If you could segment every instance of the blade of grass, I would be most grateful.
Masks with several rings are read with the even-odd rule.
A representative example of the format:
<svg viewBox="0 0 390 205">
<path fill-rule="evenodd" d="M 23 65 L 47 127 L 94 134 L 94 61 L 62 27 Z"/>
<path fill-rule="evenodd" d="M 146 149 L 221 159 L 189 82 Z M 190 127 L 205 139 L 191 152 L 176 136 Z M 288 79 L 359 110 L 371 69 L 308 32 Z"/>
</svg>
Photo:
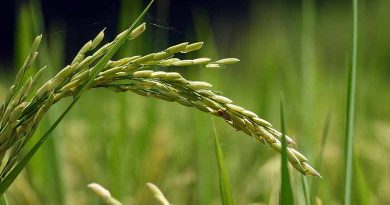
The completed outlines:
<svg viewBox="0 0 390 205">
<path fill-rule="evenodd" d="M 290 205 L 294 204 L 290 178 L 289 173 L 288 167 L 287 150 L 287 143 L 286 138 L 285 123 L 283 105 L 283 97 L 281 97 L 280 106 L 281 131 L 282 133 L 282 140 L 281 161 L 281 181 L 280 196 L 280 200 L 279 204 L 284 205 Z"/>
<path fill-rule="evenodd" d="M 233 196 L 231 186 L 228 175 L 228 173 L 225 166 L 223 154 L 220 144 L 215 124 L 215 123 L 214 119 L 213 122 L 214 142 L 215 148 L 215 152 L 217 160 L 218 167 L 219 181 L 220 191 L 222 203 L 224 205 L 235 205 L 234 197 Z"/>
<path fill-rule="evenodd" d="M 350 205 L 351 203 L 352 182 L 353 168 L 353 141 L 354 129 L 355 109 L 356 77 L 357 51 L 358 29 L 358 0 L 352 0 L 353 12 L 353 20 L 352 59 L 352 66 L 350 67 L 348 79 L 347 101 L 346 116 L 346 122 L 345 145 L 345 166 L 344 189 L 344 198 L 343 205 Z"/>
<path fill-rule="evenodd" d="M 132 30 L 140 21 L 149 9 L 154 1 L 155 0 L 151 0 L 149 4 L 141 14 L 125 33 L 118 41 L 113 44 L 113 46 L 103 57 L 91 70 L 91 73 L 86 83 L 77 91 L 75 96 L 73 100 L 66 109 L 48 130 L 31 149 L 26 155 L 12 170 L 4 179 L 0 184 L 0 194 L 3 194 L 27 164 L 37 151 L 50 135 L 78 100 L 83 92 L 93 81 L 93 80 L 113 56 L 120 47 L 128 38 Z"/>
<path fill-rule="evenodd" d="M 1 197 L 0 201 L 0 205 L 8 205 L 9 204 L 7 198 L 7 197 L 4 193 Z"/>
</svg>

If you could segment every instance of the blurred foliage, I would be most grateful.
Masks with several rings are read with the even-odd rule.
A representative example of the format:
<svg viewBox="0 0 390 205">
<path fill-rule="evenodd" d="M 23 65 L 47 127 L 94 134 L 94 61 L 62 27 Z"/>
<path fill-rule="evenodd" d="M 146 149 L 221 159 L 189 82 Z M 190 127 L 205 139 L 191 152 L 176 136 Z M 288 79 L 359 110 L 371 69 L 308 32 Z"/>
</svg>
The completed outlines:
<svg viewBox="0 0 390 205">
<path fill-rule="evenodd" d="M 151 204 L 153 199 L 145 186 L 146 182 L 153 182 L 163 189 L 167 197 L 176 204 L 220 204 L 217 163 L 214 154 L 212 128 L 209 116 L 175 104 L 137 96 L 130 93 L 114 93 L 104 90 L 94 90 L 84 96 L 57 130 L 54 143 L 47 143 L 40 153 L 7 193 L 9 204 L 71 204 L 97 204 L 96 199 L 85 189 L 89 182 L 98 182 L 111 190 L 113 194 L 125 204 Z M 296 7 L 289 8 L 282 3 L 269 4 L 269 7 L 260 7 L 253 0 L 249 21 L 238 25 L 220 22 L 218 29 L 211 27 L 207 13 L 199 10 L 194 11 L 195 27 L 196 32 L 189 34 L 206 43 L 199 55 L 234 57 L 240 58 L 241 62 L 224 70 L 206 70 L 196 67 L 180 71 L 188 79 L 206 80 L 216 85 L 214 89 L 219 90 L 239 104 L 251 109 L 280 128 L 279 109 L 279 92 L 284 91 L 286 131 L 295 138 L 298 144 L 313 163 L 319 153 L 325 122 L 330 112 L 329 132 L 320 169 L 323 179 L 308 178 L 309 185 L 315 182 L 319 189 L 315 192 L 324 204 L 340 204 L 342 200 L 344 129 L 347 74 L 345 64 L 351 53 L 351 5 L 333 2 L 302 8 Z M 353 204 L 390 204 L 390 164 L 386 157 L 390 154 L 390 97 L 388 90 L 390 71 L 390 26 L 390 1 L 385 0 L 361 1 L 358 60 L 354 174 Z M 237 204 L 278 204 L 280 180 L 280 157 L 261 143 L 229 128 L 222 122 L 216 121 L 221 146 Z M 123 49 L 120 56 L 142 54 L 164 48 L 172 31 L 150 25 L 144 35 L 133 44 Z M 16 55 L 15 65 L 19 65 L 20 59 L 33 38 L 25 35 L 23 30 L 38 31 L 44 27 L 22 26 L 32 14 L 37 21 L 42 21 L 36 11 L 34 15 L 29 5 L 25 5 L 19 14 L 20 32 L 15 32 L 16 45 L 20 54 Z M 65 38 L 57 36 L 47 42 L 48 55 L 39 61 L 52 63 L 53 72 L 65 64 L 61 49 Z M 142 8 L 141 3 L 134 1 L 130 4 L 124 0 L 118 25 L 125 26 L 129 23 L 123 16 L 133 16 Z M 299 172 L 291 171 L 291 181 L 296 204 L 305 204 Z M 2 100 L 12 77 L 1 74 L 0 79 L 0 98 Z M 158 3 L 156 10 L 169 8 L 169 4 Z M 44 131 L 48 126 L 51 119 L 48 115 L 48 121 L 42 125 Z M 162 11 L 157 18 L 168 21 Z M 63 102 L 56 107 L 59 111 L 67 102 Z M 304 16 L 309 19 L 305 26 Z M 57 116 L 54 109 L 50 115 Z"/>
</svg>

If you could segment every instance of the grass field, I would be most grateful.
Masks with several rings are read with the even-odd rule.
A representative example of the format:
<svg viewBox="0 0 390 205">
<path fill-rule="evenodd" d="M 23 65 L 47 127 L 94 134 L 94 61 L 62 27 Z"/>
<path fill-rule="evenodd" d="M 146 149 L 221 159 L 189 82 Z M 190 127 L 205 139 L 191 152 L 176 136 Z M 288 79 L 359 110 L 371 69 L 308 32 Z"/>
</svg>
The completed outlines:
<svg viewBox="0 0 390 205">
<path fill-rule="evenodd" d="M 230 28 L 232 33 L 221 39 L 225 30 L 218 30 L 209 25 L 207 13 L 194 13 L 195 33 L 189 34 L 205 44 L 201 50 L 186 56 L 207 56 L 217 59 L 236 56 L 241 61 L 222 70 L 208 69 L 198 66 L 183 68 L 163 68 L 159 70 L 180 72 L 186 79 L 210 82 L 218 90 L 238 104 L 253 111 L 273 124 L 278 130 L 282 130 L 280 110 L 281 92 L 283 97 L 285 133 L 294 138 L 299 149 L 324 178 L 304 177 L 290 166 L 289 170 L 293 197 L 295 204 L 330 204 L 390 204 L 390 163 L 387 157 L 390 152 L 390 37 L 390 0 L 359 1 L 359 11 L 356 74 L 356 90 L 351 96 L 347 89 L 349 81 L 348 74 L 352 64 L 353 15 L 352 2 L 334 4 L 325 2 L 318 6 L 314 0 L 303 0 L 302 7 L 289 8 L 282 4 L 270 4 L 270 8 L 261 8 L 252 3 L 249 22 Z M 238 204 L 278 204 L 281 190 L 281 155 L 242 132 L 237 132 L 220 119 L 216 119 L 195 109 L 185 107 L 178 104 L 140 96 L 129 92 L 117 93 L 104 89 L 95 89 L 84 94 L 6 193 L 9 204 L 101 204 L 100 200 L 86 186 L 95 181 L 110 190 L 112 195 L 124 204 L 159 204 L 145 185 L 148 181 L 156 184 L 172 204 L 232 204 L 226 197 Z M 36 34 L 44 32 L 38 4 L 22 7 L 19 12 L 16 38 L 15 73 L 0 73 L 0 98 L 2 102 L 19 66 L 25 57 Z M 122 48 L 114 58 L 150 53 L 168 47 L 168 37 L 171 31 L 147 25 L 147 30 L 138 38 Z M 72 42 L 64 42 L 65 37 L 59 34 L 52 38 L 44 38 L 37 64 L 33 72 L 47 63 L 48 69 L 43 79 L 48 79 L 70 62 L 64 62 L 64 45 Z M 349 162 L 353 168 L 351 196 L 352 202 L 344 202 L 346 116 L 348 95 L 356 99 L 355 116 L 351 119 L 354 139 Z M 58 117 L 70 102 L 70 97 L 51 108 L 27 147 L 31 147 Z M 121 32 L 131 24 L 126 17 L 142 11 L 140 3 L 123 1 L 119 22 Z M 221 159 L 224 163 L 223 177 L 219 176 Z M 220 194 L 220 187 L 230 187 L 225 194 Z M 219 182 L 226 178 L 230 179 L 229 185 Z M 88 39 L 92 39 L 97 34 L 92 32 Z M 51 29 L 56 30 L 56 25 L 48 25 Z M 29 16 L 35 16 L 34 24 Z"/>
</svg>

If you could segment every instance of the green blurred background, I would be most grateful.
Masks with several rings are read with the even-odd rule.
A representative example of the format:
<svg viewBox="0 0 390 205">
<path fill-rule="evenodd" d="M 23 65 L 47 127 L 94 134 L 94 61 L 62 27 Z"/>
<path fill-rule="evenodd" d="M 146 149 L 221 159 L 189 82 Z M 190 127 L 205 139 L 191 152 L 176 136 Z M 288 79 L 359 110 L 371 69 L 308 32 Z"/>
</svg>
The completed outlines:
<svg viewBox="0 0 390 205">
<path fill-rule="evenodd" d="M 207 81 L 237 104 L 255 112 L 279 129 L 279 103 L 281 91 L 284 97 L 287 133 L 296 139 L 297 146 L 319 170 L 324 179 L 308 178 L 312 198 L 319 197 L 324 204 L 341 204 L 343 193 L 345 113 L 346 102 L 347 68 L 350 64 L 352 25 L 352 7 L 350 1 L 243 1 L 242 7 L 236 8 L 222 1 L 213 2 L 211 6 L 205 1 L 181 3 L 182 7 L 176 5 L 175 1 L 157 0 L 152 10 L 146 18 L 148 29 L 141 37 L 123 47 L 116 58 L 153 52 L 182 41 L 205 41 L 204 49 L 187 57 L 206 56 L 216 59 L 226 57 L 238 57 L 242 62 L 222 70 L 210 70 L 199 67 L 180 69 L 164 69 L 178 71 L 188 79 Z M 43 147 L 7 193 L 10 204 L 100 204 L 99 200 L 85 186 L 91 182 L 97 182 L 108 188 L 112 194 L 126 204 L 157 204 L 145 186 L 146 181 L 156 183 L 174 204 L 220 204 L 216 161 L 214 153 L 211 116 L 177 104 L 138 96 L 131 93 L 116 93 L 106 90 L 94 90 L 85 94 L 47 143 Z M 390 92 L 390 0 L 360 0 L 359 44 L 357 82 L 357 96 L 354 160 L 353 193 L 353 204 L 390 204 Z M 116 13 L 105 20 L 103 12 L 98 17 L 88 16 L 90 9 L 83 17 L 76 16 L 80 26 L 66 25 L 59 16 L 52 20 L 44 19 L 44 1 L 32 0 L 15 3 L 16 7 L 12 44 L 14 48 L 12 54 L 0 59 L 0 99 L 3 99 L 18 67 L 22 63 L 35 34 L 46 33 L 36 68 L 41 65 L 49 65 L 46 80 L 64 66 L 83 44 L 107 25 L 112 39 L 116 32 L 127 27 L 141 11 L 145 2 L 137 0 L 118 2 Z M 217 120 L 217 127 L 237 204 L 278 204 L 280 168 L 280 155 L 255 140 Z M 52 108 L 41 125 L 35 139 L 45 131 L 69 102 L 65 100 Z M 301 175 L 291 168 L 293 187 L 296 204 L 304 204 Z M 321 162 L 316 164 L 321 148 L 324 150 Z M 79 6 L 73 3 L 68 8 Z"/>
</svg>

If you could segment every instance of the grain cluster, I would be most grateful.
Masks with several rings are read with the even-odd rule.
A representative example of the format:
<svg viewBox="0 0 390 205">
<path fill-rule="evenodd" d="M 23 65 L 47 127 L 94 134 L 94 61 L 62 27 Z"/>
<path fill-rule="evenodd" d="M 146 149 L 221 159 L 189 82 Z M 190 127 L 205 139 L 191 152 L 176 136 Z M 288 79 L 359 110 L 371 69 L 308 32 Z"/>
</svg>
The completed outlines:
<svg viewBox="0 0 390 205">
<path fill-rule="evenodd" d="M 31 138 L 43 116 L 51 106 L 66 97 L 74 97 L 91 77 L 95 77 L 86 89 L 105 88 L 117 92 L 125 92 L 129 91 L 147 97 L 151 97 L 172 102 L 176 102 L 182 105 L 195 108 L 201 111 L 221 118 L 235 129 L 241 131 L 280 152 L 282 134 L 278 131 L 268 122 L 253 112 L 233 103 L 232 100 L 214 91 L 211 84 L 203 81 L 193 81 L 185 79 L 179 73 L 159 71 L 161 67 L 191 66 L 198 65 L 213 69 L 223 67 L 227 65 L 236 63 L 240 60 L 233 58 L 227 58 L 215 61 L 205 57 L 184 60 L 174 57 L 178 53 L 186 53 L 198 50 L 203 46 L 202 42 L 189 43 L 187 42 L 172 46 L 161 51 L 144 55 L 133 56 L 109 61 L 97 75 L 92 75 L 94 65 L 104 56 L 123 33 L 119 34 L 112 42 L 100 45 L 104 37 L 104 29 L 92 40 L 86 43 L 79 51 L 71 63 L 61 70 L 51 79 L 39 86 L 39 80 L 46 68 L 42 68 L 32 77 L 25 76 L 26 72 L 34 62 L 38 54 L 38 49 L 42 36 L 36 37 L 32 45 L 30 53 L 19 71 L 13 84 L 10 88 L 6 98 L 0 109 L 0 140 L 1 180 L 5 177 L 16 163 L 20 152 Z M 287 137 L 288 146 L 287 153 L 289 162 L 300 172 L 305 175 L 320 176 L 318 172 L 310 166 L 305 156 L 293 148 L 295 143 L 291 138 Z M 132 31 L 128 40 L 135 39 L 144 32 L 146 27 L 143 23 Z"/>
</svg>

